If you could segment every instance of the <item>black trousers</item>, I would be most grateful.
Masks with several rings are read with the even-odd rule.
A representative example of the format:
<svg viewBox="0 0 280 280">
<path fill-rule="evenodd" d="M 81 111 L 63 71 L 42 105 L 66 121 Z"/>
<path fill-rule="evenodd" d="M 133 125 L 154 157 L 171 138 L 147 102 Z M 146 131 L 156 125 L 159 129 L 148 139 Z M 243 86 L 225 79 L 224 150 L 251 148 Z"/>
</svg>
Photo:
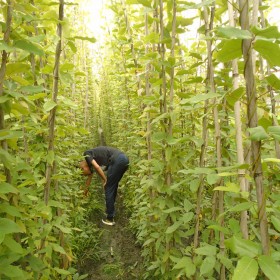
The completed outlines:
<svg viewBox="0 0 280 280">
<path fill-rule="evenodd" d="M 106 207 L 107 218 L 111 219 L 114 217 L 115 213 L 115 201 L 116 199 L 119 182 L 123 176 L 123 175 L 128 168 L 129 164 L 129 160 L 125 154 L 121 153 L 117 157 L 113 159 L 111 164 L 109 165 L 107 173 L 107 182 L 105 187 L 105 191 Z"/>
</svg>

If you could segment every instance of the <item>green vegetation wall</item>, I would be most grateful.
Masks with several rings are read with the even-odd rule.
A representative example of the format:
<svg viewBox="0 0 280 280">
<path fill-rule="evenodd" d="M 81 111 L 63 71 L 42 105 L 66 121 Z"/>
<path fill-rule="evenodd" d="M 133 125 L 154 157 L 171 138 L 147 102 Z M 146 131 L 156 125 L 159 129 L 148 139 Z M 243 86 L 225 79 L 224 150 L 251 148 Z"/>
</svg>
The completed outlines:
<svg viewBox="0 0 280 280">
<path fill-rule="evenodd" d="M 277 25 L 268 20 L 276 4 L 272 1 L 199 1 L 193 2 L 170 0 L 123 0 L 107 1 L 112 18 L 105 26 L 98 50 L 91 48 L 95 41 L 87 27 L 87 15 L 80 8 L 84 1 L 63 2 L 2 0 L 0 20 L 2 36 L 0 43 L 1 58 L 0 81 L 1 174 L 0 179 L 0 277 L 11 279 L 80 279 L 73 264 L 75 260 L 73 239 L 79 230 L 77 226 L 83 209 L 80 173 L 76 167 L 84 149 L 103 144 L 115 146 L 129 154 L 131 165 L 126 177 L 128 187 L 121 188 L 130 217 L 130 225 L 143 249 L 147 270 L 143 279 L 279 279 L 279 238 L 280 230 L 278 177 L 280 160 L 279 143 L 278 109 L 280 52 L 279 45 L 280 34 Z"/>
<path fill-rule="evenodd" d="M 43 1 L 20 1 L 9 0 L 1 2 L 0 27 L 2 36 L 0 43 L 1 58 L 0 77 L 0 128 L 1 148 L 0 152 L 1 164 L 0 189 L 0 279 L 64 279 L 70 276 L 80 280 L 75 268 L 70 266 L 75 259 L 73 252 L 73 238 L 79 229 L 75 228 L 76 215 L 83 210 L 81 183 L 77 164 L 81 158 L 83 150 L 89 145 L 94 145 L 98 135 L 88 133 L 96 123 L 88 121 L 94 112 L 89 110 L 86 121 L 84 118 L 86 109 L 93 104 L 93 97 L 85 104 L 85 96 L 90 92 L 94 92 L 94 85 L 91 73 L 92 58 L 86 59 L 90 50 L 90 46 L 96 40 L 85 32 L 80 36 L 81 21 L 77 21 L 80 14 L 78 3 L 66 3 L 62 0 L 55 2 Z"/>
<path fill-rule="evenodd" d="M 246 1 L 199 1 L 195 3 L 175 0 L 161 1 L 128 0 L 124 1 L 112 1 L 108 5 L 115 18 L 104 28 L 105 40 L 102 51 L 103 59 L 100 85 L 102 89 L 100 96 L 103 117 L 107 138 L 115 139 L 113 143 L 129 152 L 131 159 L 129 186 L 125 191 L 127 207 L 131 213 L 131 225 L 142 245 L 147 267 L 146 279 L 241 279 L 265 279 L 277 279 L 279 271 L 278 241 L 279 235 L 278 189 L 279 155 L 278 151 L 279 131 L 277 109 L 279 89 L 279 32 L 277 26 L 267 20 L 276 4 L 268 1 L 258 3 Z"/>
</svg>

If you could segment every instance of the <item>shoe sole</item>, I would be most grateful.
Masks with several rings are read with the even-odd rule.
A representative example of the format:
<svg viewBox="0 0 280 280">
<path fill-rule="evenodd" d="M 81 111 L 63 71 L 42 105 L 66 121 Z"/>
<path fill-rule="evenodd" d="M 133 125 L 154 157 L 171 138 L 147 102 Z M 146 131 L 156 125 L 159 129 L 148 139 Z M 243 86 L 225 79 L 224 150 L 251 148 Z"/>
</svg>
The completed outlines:
<svg viewBox="0 0 280 280">
<path fill-rule="evenodd" d="M 115 224 L 115 222 L 111 222 L 109 223 L 105 221 L 102 219 L 102 222 L 107 225 L 114 226 Z"/>
</svg>

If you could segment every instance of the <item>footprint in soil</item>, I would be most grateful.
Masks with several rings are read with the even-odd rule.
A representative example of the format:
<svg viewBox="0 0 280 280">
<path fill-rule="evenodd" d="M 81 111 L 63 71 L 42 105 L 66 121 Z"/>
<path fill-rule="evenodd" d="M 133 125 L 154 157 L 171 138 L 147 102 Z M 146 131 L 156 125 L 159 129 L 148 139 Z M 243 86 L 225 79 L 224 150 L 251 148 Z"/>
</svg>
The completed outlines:
<svg viewBox="0 0 280 280">
<path fill-rule="evenodd" d="M 119 201 L 116 206 L 117 211 L 116 224 L 113 226 L 104 225 L 101 221 L 102 217 L 98 217 L 98 226 L 102 231 L 102 235 L 100 241 L 101 252 L 100 257 L 100 261 L 93 263 L 87 263 L 83 269 L 82 274 L 88 274 L 87 280 L 108 280 L 115 279 L 121 280 L 125 279 L 136 280 L 140 280 L 144 270 L 143 267 L 143 263 L 141 255 L 141 250 L 140 246 L 137 246 L 135 237 L 128 228 L 128 219 L 124 212 L 122 203 Z"/>
</svg>

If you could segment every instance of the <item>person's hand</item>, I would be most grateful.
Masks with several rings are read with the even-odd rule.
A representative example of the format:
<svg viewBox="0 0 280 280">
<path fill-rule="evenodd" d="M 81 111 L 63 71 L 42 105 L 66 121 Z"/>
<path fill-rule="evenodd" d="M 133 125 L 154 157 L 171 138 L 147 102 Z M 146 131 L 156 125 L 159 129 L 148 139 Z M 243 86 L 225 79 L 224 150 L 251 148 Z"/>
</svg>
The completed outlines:
<svg viewBox="0 0 280 280">
<path fill-rule="evenodd" d="M 107 180 L 103 180 L 103 186 L 104 190 L 105 190 L 107 182 Z"/>
</svg>

